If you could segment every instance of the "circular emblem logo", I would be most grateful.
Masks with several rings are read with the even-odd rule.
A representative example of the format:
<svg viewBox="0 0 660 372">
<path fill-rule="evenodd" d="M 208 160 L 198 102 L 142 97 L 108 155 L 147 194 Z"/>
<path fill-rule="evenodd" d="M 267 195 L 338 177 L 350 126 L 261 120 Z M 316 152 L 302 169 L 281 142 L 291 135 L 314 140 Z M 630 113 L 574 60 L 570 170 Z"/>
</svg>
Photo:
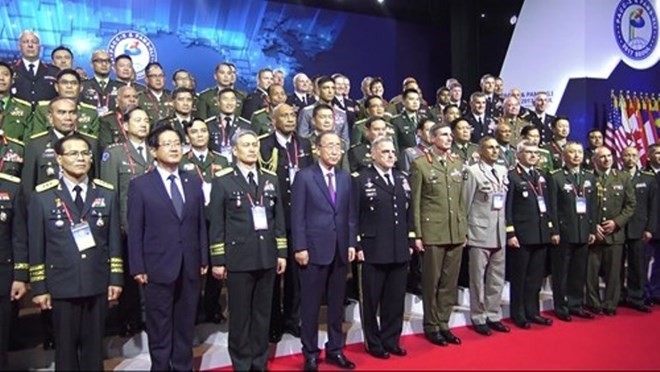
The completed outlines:
<svg viewBox="0 0 660 372">
<path fill-rule="evenodd" d="M 625 55 L 631 59 L 639 61 L 645 59 L 651 55 L 657 46 L 658 38 L 658 22 L 657 15 L 653 6 L 649 0 L 621 0 L 616 9 L 614 16 L 614 33 L 618 46 Z"/>
<path fill-rule="evenodd" d="M 113 36 L 110 40 L 107 48 L 108 52 L 113 59 L 120 55 L 125 54 L 131 57 L 136 74 L 137 79 L 144 79 L 144 70 L 148 63 L 153 62 L 157 60 L 157 56 L 155 47 L 152 41 L 148 37 L 141 33 L 134 31 L 122 31 Z"/>
</svg>

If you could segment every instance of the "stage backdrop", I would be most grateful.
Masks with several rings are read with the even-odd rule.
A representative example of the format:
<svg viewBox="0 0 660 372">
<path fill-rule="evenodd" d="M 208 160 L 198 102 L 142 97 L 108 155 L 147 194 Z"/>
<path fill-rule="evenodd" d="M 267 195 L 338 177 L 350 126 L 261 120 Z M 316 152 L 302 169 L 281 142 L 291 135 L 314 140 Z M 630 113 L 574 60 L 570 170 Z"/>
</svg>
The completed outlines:
<svg viewBox="0 0 660 372">
<path fill-rule="evenodd" d="M 428 99 L 449 73 L 449 60 L 440 57 L 448 53 L 448 29 L 401 23 L 388 18 L 367 16 L 259 0 L 41 0 L 0 1 L 0 59 L 12 60 L 18 57 L 18 37 L 23 29 L 35 29 L 41 37 L 43 60 L 50 61 L 50 53 L 57 45 L 66 45 L 74 51 L 76 64 L 91 73 L 90 54 L 97 49 L 108 49 L 115 55 L 126 53 L 133 55 L 140 78 L 147 62 L 157 60 L 164 66 L 169 81 L 175 68 L 186 68 L 196 77 L 198 90 L 214 85 L 212 74 L 214 65 L 222 61 L 231 61 L 237 65 L 239 79 L 238 86 L 244 89 L 253 89 L 256 72 L 262 67 L 281 68 L 287 72 L 287 88 L 291 90 L 291 78 L 296 72 L 304 71 L 310 75 L 342 72 L 352 79 L 352 96 L 360 98 L 359 81 L 367 75 L 384 77 L 386 84 L 386 96 L 392 97 L 398 93 L 402 79 L 410 74 L 419 77 Z"/>
<path fill-rule="evenodd" d="M 593 127 L 603 128 L 606 120 L 603 109 L 609 106 L 611 89 L 637 92 L 660 93 L 660 49 L 658 42 L 658 22 L 659 0 L 555 0 L 551 1 L 527 0 L 523 6 L 501 72 L 507 88 L 520 87 L 523 92 L 523 105 L 531 107 L 534 96 L 538 91 L 548 91 L 552 99 L 551 112 L 569 116 L 572 124 L 571 138 L 586 143 L 586 132 Z"/>
</svg>

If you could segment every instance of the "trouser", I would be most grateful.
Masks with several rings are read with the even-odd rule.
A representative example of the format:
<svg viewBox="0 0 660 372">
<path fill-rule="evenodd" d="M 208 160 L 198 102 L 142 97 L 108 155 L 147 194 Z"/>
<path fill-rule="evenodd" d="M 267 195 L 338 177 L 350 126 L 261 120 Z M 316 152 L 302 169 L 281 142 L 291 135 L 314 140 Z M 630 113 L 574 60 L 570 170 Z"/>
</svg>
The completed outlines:
<svg viewBox="0 0 660 372">
<path fill-rule="evenodd" d="M 644 287 L 647 280 L 647 271 L 645 265 L 645 243 L 640 239 L 628 239 L 624 245 L 621 272 L 622 298 L 632 303 L 640 305 L 644 304 Z M 627 266 L 624 270 L 624 262 L 627 262 Z M 623 283 L 626 283 L 624 288 Z"/>
<path fill-rule="evenodd" d="M 588 252 L 587 277 L 586 285 L 587 289 L 586 301 L 587 305 L 595 309 L 599 309 L 614 310 L 618 304 L 620 294 L 621 282 L 620 272 L 623 246 L 619 244 L 614 244 L 610 245 L 594 245 L 589 247 Z M 603 275 L 603 279 L 605 283 L 605 292 L 602 302 L 601 300 L 599 284 L 599 273 L 602 269 Z"/>
<path fill-rule="evenodd" d="M 449 323 L 453 308 L 457 301 L 458 290 L 457 285 L 463 251 L 462 245 L 426 245 L 422 257 L 422 293 L 424 313 L 423 317 L 424 331 L 428 333 L 449 329 Z"/>
<path fill-rule="evenodd" d="M 522 245 L 518 248 L 508 247 L 507 257 L 509 261 L 510 299 L 510 308 L 511 318 L 516 321 L 522 322 L 529 321 L 533 316 L 538 316 L 540 311 L 540 301 L 539 296 L 544 276 L 547 245 Z"/>
<path fill-rule="evenodd" d="M 478 325 L 484 324 L 488 321 L 494 322 L 502 319 L 501 299 L 504 286 L 505 264 L 505 248 L 493 249 L 486 249 L 474 247 L 469 247 L 469 265 L 470 287 L 470 305 L 471 319 L 473 324 Z"/>
<path fill-rule="evenodd" d="M 587 262 L 587 244 L 560 243 L 558 246 L 552 246 L 549 248 L 552 268 L 552 285 L 554 308 L 555 312 L 561 314 L 568 315 L 570 311 L 581 311 L 584 301 L 584 290 L 586 278 Z"/>
</svg>

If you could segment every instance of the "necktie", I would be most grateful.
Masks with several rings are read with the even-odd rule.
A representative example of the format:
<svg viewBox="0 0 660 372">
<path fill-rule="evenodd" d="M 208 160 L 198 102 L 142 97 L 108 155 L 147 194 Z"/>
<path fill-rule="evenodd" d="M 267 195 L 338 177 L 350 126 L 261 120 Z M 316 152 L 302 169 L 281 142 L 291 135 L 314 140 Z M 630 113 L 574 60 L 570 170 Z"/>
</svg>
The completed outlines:
<svg viewBox="0 0 660 372">
<path fill-rule="evenodd" d="M 138 146 L 137 149 L 138 154 L 144 159 L 146 160 L 146 159 L 143 152 L 143 148 L 142 146 Z"/>
<path fill-rule="evenodd" d="M 254 174 L 252 171 L 249 171 L 247 177 L 248 175 L 248 181 L 250 192 L 252 195 L 256 197 L 258 192 L 258 187 L 256 181 L 255 183 Z"/>
<path fill-rule="evenodd" d="M 35 64 L 31 63 L 28 65 L 29 69 L 28 67 L 28 72 L 33 76 L 35 76 Z"/>
<path fill-rule="evenodd" d="M 529 173 L 532 180 L 535 181 L 537 177 L 536 171 L 534 169 L 530 169 Z"/>
<path fill-rule="evenodd" d="M 331 201 L 333 205 L 336 203 L 336 193 L 335 188 L 332 181 L 333 177 L 333 173 L 327 173 L 326 175 L 327 179 L 328 189 L 330 195 Z"/>
<path fill-rule="evenodd" d="M 477 119 L 479 125 L 481 126 L 483 125 L 483 121 L 481 116 L 480 115 Z"/>
<path fill-rule="evenodd" d="M 79 213 L 82 213 L 83 206 L 84 204 L 82 198 L 82 188 L 78 185 L 76 185 L 73 189 L 75 196 L 74 203 Z"/>
<path fill-rule="evenodd" d="M 199 158 L 198 156 L 200 163 L 204 163 L 204 159 L 205 159 L 204 155 L 199 155 Z"/>
<path fill-rule="evenodd" d="M 392 180 L 391 176 L 388 172 L 387 174 L 384 174 L 386 180 L 386 184 L 391 188 L 394 189 L 394 184 Z"/>
<path fill-rule="evenodd" d="M 232 122 L 232 118 L 229 116 L 227 116 L 224 118 L 225 122 L 225 126 L 228 128 L 230 127 Z"/>
<path fill-rule="evenodd" d="M 100 86 L 102 90 L 106 90 L 105 89 L 107 83 L 103 80 L 102 79 L 99 83 Z"/>
<path fill-rule="evenodd" d="M 492 167 L 491 171 L 497 182 L 499 185 L 500 180 L 499 182 L 499 176 L 498 178 L 497 171 L 493 168 Z"/>
<path fill-rule="evenodd" d="M 307 106 L 307 99 L 306 95 L 303 95 L 302 98 L 302 102 L 304 106 Z"/>
<path fill-rule="evenodd" d="M 179 189 L 175 181 L 177 177 L 173 174 L 168 177 L 170 183 L 170 187 L 171 199 L 176 212 L 178 217 L 181 218 L 183 213 L 184 201 Z"/>
</svg>

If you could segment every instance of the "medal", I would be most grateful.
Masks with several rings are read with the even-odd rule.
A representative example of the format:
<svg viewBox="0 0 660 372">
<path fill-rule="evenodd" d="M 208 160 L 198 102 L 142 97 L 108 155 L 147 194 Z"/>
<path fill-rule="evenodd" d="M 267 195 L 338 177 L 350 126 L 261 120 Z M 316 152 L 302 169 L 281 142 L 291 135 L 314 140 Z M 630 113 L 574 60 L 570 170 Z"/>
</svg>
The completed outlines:
<svg viewBox="0 0 660 372">
<path fill-rule="evenodd" d="M 55 226 L 59 228 L 63 227 L 64 225 L 64 221 L 60 219 L 59 219 L 55 222 Z"/>
<path fill-rule="evenodd" d="M 49 176 L 53 176 L 55 173 L 54 168 L 51 166 L 49 166 L 46 170 L 46 175 Z"/>
<path fill-rule="evenodd" d="M 241 204 L 241 202 L 240 198 L 241 197 L 237 198 L 237 200 L 236 204 L 237 208 L 240 208 Z"/>
<path fill-rule="evenodd" d="M 96 223 L 96 226 L 100 228 L 104 226 L 104 224 L 103 220 L 101 216 L 100 215 Z"/>
<path fill-rule="evenodd" d="M 4 212 L 0 212 L 0 221 L 5 222 L 7 221 L 7 214 Z"/>
</svg>

